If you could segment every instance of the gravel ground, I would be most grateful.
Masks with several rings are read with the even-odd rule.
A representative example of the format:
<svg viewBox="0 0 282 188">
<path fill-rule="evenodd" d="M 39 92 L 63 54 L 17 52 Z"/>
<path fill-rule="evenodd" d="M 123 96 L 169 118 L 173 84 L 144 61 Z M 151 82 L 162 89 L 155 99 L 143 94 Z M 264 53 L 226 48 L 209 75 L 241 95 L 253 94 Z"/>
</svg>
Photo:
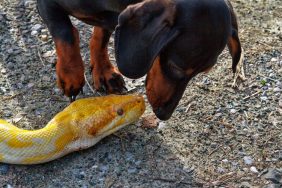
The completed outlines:
<svg viewBox="0 0 282 188">
<path fill-rule="evenodd" d="M 254 1 L 232 0 L 239 19 L 241 40 L 245 53 L 244 66 L 247 80 L 239 82 L 236 90 L 231 87 L 233 77 L 231 69 L 231 60 L 228 52 L 224 51 L 214 69 L 208 74 L 199 75 L 191 81 L 182 99 L 173 116 L 169 121 L 163 122 L 158 121 L 152 113 L 149 106 L 142 119 L 135 125 L 130 126 L 103 140 L 91 149 L 71 154 L 58 160 L 43 165 L 25 166 L 20 166 L 0 164 L 0 186 L 10 187 L 282 187 L 282 56 L 282 0 L 260 0 Z M 44 126 L 55 114 L 68 105 L 68 101 L 56 86 L 55 82 L 56 78 L 54 66 L 55 58 L 54 45 L 46 28 L 37 14 L 35 0 L 0 0 L 0 117 L 26 129 L 36 129 Z M 74 24 L 80 29 L 82 54 L 87 67 L 89 67 L 89 58 L 88 41 L 93 28 L 73 19 Z M 144 93 L 144 80 L 127 80 L 127 85 L 131 92 Z M 85 85 L 85 94 L 78 97 L 97 96 Z M 111 59 L 114 63 L 113 46 L 112 39 L 109 48 Z M 91 85 L 91 77 L 87 70 L 86 75 Z"/>
</svg>

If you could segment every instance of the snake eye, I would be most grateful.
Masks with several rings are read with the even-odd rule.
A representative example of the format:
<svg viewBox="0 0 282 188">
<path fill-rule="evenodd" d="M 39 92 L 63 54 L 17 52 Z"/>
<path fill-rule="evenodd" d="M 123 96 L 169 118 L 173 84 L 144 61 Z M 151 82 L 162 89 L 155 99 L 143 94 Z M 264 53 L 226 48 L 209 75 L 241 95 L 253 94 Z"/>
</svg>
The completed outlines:
<svg viewBox="0 0 282 188">
<path fill-rule="evenodd" d="M 122 116 L 124 113 L 123 109 L 121 108 L 117 110 L 117 114 L 120 116 Z"/>
</svg>

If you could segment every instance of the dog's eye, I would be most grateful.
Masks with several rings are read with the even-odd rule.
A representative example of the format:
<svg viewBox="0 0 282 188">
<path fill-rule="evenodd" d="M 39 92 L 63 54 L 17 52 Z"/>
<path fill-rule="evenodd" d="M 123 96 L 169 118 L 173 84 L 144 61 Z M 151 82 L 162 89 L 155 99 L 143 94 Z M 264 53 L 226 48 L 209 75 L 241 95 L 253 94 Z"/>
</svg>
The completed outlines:
<svg viewBox="0 0 282 188">
<path fill-rule="evenodd" d="M 170 62 L 169 63 L 169 68 L 172 75 L 177 78 L 180 79 L 184 77 L 185 77 L 185 71 L 176 65 L 174 64 L 176 63 Z"/>
</svg>

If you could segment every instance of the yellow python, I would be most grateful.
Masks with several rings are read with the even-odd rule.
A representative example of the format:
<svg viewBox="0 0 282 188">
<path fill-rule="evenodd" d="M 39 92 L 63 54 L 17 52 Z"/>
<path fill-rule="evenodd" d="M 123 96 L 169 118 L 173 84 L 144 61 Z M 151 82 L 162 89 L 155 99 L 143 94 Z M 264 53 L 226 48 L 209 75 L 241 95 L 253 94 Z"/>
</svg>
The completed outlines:
<svg viewBox="0 0 282 188">
<path fill-rule="evenodd" d="M 108 95 L 110 96 L 80 99 L 72 103 L 62 111 L 55 116 L 44 128 L 37 130 L 26 130 L 20 129 L 13 125 L 3 120 L 0 120 L 0 162 L 14 164 L 37 164 L 47 162 L 63 156 L 71 152 L 88 148 L 94 145 L 103 138 L 111 134 L 125 126 L 137 120 L 143 113 L 145 109 L 145 106 L 143 97 L 136 95 Z"/>
</svg>

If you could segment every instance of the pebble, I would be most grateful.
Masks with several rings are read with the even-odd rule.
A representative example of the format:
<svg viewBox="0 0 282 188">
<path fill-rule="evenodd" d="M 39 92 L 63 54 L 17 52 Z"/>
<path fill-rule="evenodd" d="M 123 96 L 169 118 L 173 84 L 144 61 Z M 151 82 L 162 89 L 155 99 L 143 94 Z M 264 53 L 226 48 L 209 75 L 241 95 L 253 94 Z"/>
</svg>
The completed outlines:
<svg viewBox="0 0 282 188">
<path fill-rule="evenodd" d="M 282 99 L 280 100 L 279 101 L 279 107 L 282 108 Z"/>
<path fill-rule="evenodd" d="M 256 167 L 252 166 L 250 169 L 251 172 L 255 173 L 259 173 L 259 172 Z"/>
<path fill-rule="evenodd" d="M 13 186 L 9 184 L 8 185 L 7 183 L 6 188 L 13 188 Z"/>
<path fill-rule="evenodd" d="M 137 169 L 135 168 L 130 168 L 126 171 L 130 174 L 132 174 L 137 172 Z"/>
<path fill-rule="evenodd" d="M 225 171 L 226 170 L 220 167 L 218 167 L 217 170 L 218 173 L 224 173 Z"/>
<path fill-rule="evenodd" d="M 250 156 L 244 156 L 244 158 L 243 159 L 245 164 L 247 165 L 251 165 L 254 161 Z"/>
<path fill-rule="evenodd" d="M 35 2 L 31 0 L 32 1 L 28 0 L 24 2 L 24 6 L 28 8 L 32 8 L 31 7 Z"/>
<path fill-rule="evenodd" d="M 0 167 L 0 174 L 3 175 L 7 174 L 9 170 L 9 165 L 5 164 L 1 164 Z"/>
<path fill-rule="evenodd" d="M 6 69 L 2 68 L 4 69 L 1 69 L 1 73 L 4 74 L 6 74 L 7 70 L 6 72 Z"/>
<path fill-rule="evenodd" d="M 34 36 L 38 34 L 38 31 L 34 30 L 31 32 L 32 37 L 33 36 Z"/>
<path fill-rule="evenodd" d="M 271 62 L 279 61 L 278 60 L 278 59 L 273 57 L 271 60 Z"/>
<path fill-rule="evenodd" d="M 15 69 L 14 68 L 14 64 L 12 62 L 8 62 L 7 64 L 7 68 L 11 70 Z"/>
<path fill-rule="evenodd" d="M 13 48 L 9 48 L 7 51 L 8 54 L 12 54 L 14 51 L 14 49 Z"/>
<path fill-rule="evenodd" d="M 50 81 L 50 77 L 48 76 L 44 76 L 43 75 L 42 80 L 48 82 Z"/>
<path fill-rule="evenodd" d="M 158 127 L 158 129 L 162 129 L 166 128 L 166 123 L 164 122 L 159 122 Z"/>
<path fill-rule="evenodd" d="M 232 109 L 231 108 L 230 113 L 234 114 L 238 111 L 236 109 Z"/>
<path fill-rule="evenodd" d="M 41 35 L 41 40 L 43 41 L 47 41 L 48 40 L 48 36 L 46 35 Z"/>
<path fill-rule="evenodd" d="M 268 169 L 268 171 L 264 176 L 265 179 L 271 181 L 275 184 L 280 184 L 278 183 L 282 184 L 282 168 L 281 170 L 275 169 Z"/>
<path fill-rule="evenodd" d="M 281 149 L 278 153 L 278 160 L 282 161 L 282 151 Z"/>
<path fill-rule="evenodd" d="M 277 87 L 282 88 L 282 82 L 278 81 L 277 80 L 276 85 Z"/>
<path fill-rule="evenodd" d="M 270 77 L 272 78 L 276 76 L 275 75 L 274 73 L 270 73 L 269 76 Z"/>
<path fill-rule="evenodd" d="M 27 87 L 30 89 L 31 88 L 34 86 L 34 83 L 28 83 Z"/>
<path fill-rule="evenodd" d="M 272 90 L 275 92 L 281 92 L 281 89 L 278 87 L 277 87 Z"/>
<path fill-rule="evenodd" d="M 30 29 L 33 31 L 37 31 L 41 29 L 42 27 L 42 25 L 40 24 L 36 24 Z"/>
<path fill-rule="evenodd" d="M 260 97 L 262 101 L 264 101 L 268 100 L 268 97 L 267 96 L 263 96 L 261 97 Z"/>
</svg>

